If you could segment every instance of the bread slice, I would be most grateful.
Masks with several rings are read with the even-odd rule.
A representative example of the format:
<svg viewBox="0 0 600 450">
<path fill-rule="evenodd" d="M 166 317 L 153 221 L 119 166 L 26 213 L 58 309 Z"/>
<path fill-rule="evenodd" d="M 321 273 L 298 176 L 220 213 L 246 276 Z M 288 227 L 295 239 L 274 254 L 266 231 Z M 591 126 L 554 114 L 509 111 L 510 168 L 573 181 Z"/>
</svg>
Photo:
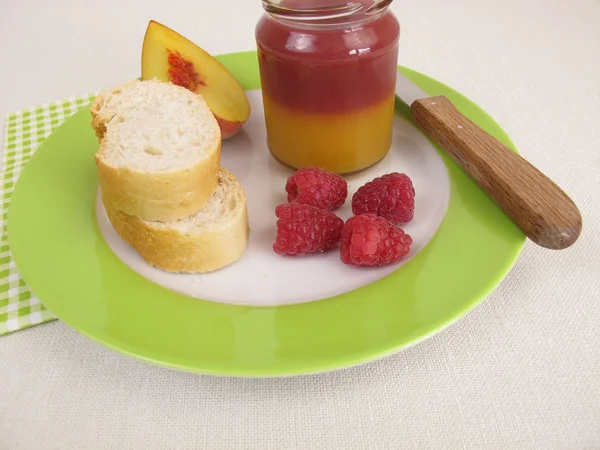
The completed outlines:
<svg viewBox="0 0 600 450">
<path fill-rule="evenodd" d="M 155 222 L 145 221 L 105 205 L 108 217 L 117 234 L 135 250 L 149 264 L 169 272 L 188 273 L 202 273 L 217 270 L 234 262 L 242 256 L 248 243 L 249 231 L 245 193 L 233 174 L 224 169 L 220 169 L 218 186 L 206 206 L 195 214 L 181 220 L 169 222 Z"/>
<path fill-rule="evenodd" d="M 141 81 L 135 80 L 105 91 L 96 97 L 91 106 L 92 124 L 100 141 L 100 147 L 95 156 L 103 201 L 108 207 L 147 220 L 171 221 L 186 217 L 202 208 L 208 201 L 217 185 L 221 145 L 221 134 L 217 122 L 204 100 L 200 95 L 168 82 L 153 80 Z"/>
</svg>

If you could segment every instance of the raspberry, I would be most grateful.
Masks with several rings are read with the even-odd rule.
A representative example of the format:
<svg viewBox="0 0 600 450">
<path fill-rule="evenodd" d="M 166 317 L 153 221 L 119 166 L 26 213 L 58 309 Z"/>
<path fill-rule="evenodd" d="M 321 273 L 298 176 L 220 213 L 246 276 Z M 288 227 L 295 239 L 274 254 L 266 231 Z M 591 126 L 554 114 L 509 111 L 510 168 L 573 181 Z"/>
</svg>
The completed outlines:
<svg viewBox="0 0 600 450">
<path fill-rule="evenodd" d="M 352 210 L 354 215 L 358 215 L 366 213 L 371 213 L 382 217 L 396 224 L 406 223 L 412 220 L 414 212 L 414 201 L 415 191 L 413 187 L 411 179 L 405 174 L 394 172 L 376 178 L 359 188 L 353 196 L 352 201 Z"/>
<path fill-rule="evenodd" d="M 340 240 L 342 229 L 344 224 L 343 220 L 331 212 L 308 205 L 300 204 L 282 204 L 276 207 L 275 211 L 277 218 L 277 234 L 273 248 L 275 252 L 281 255 L 295 256 L 324 251 L 336 245 Z"/>
<path fill-rule="evenodd" d="M 370 213 L 354 216 L 347 220 L 343 228 L 341 240 L 341 259 L 344 264 L 356 266 L 380 266 L 395 263 L 409 253 L 413 239 L 400 228 L 388 220 Z"/>
<path fill-rule="evenodd" d="M 288 178 L 285 189 L 288 195 L 287 200 L 291 203 L 307 204 L 321 209 L 330 210 L 334 210 L 338 208 L 345 202 L 347 195 L 347 183 L 341 176 L 315 167 L 306 167 L 297 171 Z"/>
</svg>

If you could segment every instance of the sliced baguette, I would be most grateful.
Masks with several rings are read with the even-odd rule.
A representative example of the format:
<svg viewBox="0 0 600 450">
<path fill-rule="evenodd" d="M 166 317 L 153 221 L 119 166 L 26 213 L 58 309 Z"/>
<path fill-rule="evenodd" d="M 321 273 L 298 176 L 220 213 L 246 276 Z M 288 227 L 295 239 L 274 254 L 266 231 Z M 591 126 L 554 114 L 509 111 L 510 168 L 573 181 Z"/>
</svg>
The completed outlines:
<svg viewBox="0 0 600 450">
<path fill-rule="evenodd" d="M 169 272 L 184 273 L 201 273 L 213 271 L 231 264 L 241 257 L 248 243 L 249 231 L 245 193 L 233 174 L 224 169 L 220 169 L 218 186 L 205 207 L 193 215 L 181 220 L 170 222 L 156 222 L 144 221 L 118 210 L 105 206 L 108 217 L 117 234 L 135 250 L 149 264 Z"/>
<path fill-rule="evenodd" d="M 202 97 L 174 84 L 153 80 L 141 81 L 135 80 L 100 93 L 90 106 L 93 127 L 100 141 L 100 147 L 95 156 L 103 201 L 109 207 L 146 220 L 170 221 L 186 217 L 202 208 L 208 201 L 217 185 L 221 143 L 220 129 L 216 120 Z"/>
</svg>

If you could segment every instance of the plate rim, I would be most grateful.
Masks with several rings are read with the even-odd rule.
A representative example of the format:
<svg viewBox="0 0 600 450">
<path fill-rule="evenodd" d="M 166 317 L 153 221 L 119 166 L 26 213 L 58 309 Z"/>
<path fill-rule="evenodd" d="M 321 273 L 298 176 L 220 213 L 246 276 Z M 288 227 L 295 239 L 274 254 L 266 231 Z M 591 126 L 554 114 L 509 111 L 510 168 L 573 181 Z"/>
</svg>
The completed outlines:
<svg viewBox="0 0 600 450">
<path fill-rule="evenodd" d="M 187 371 L 214 375 L 250 377 L 274 377 L 304 375 L 342 369 L 380 359 L 415 345 L 437 334 L 457 321 L 483 302 L 512 269 L 520 255 L 526 240 L 524 235 L 520 234 L 520 238 L 512 246 L 512 253 L 503 270 L 498 271 L 494 280 L 489 280 L 478 298 L 471 299 L 467 306 L 462 308 L 453 315 L 430 327 L 428 331 L 413 337 L 403 344 L 391 346 L 377 350 L 372 349 L 358 356 L 308 363 L 302 369 L 285 367 L 258 368 L 225 366 L 200 367 L 168 362 L 146 355 L 141 355 L 123 345 L 117 345 L 109 340 L 102 339 L 70 320 L 64 320 L 60 315 L 55 313 L 59 319 L 80 333 L 97 342 L 122 354 L 163 367 Z M 399 70 L 417 84 L 427 80 L 438 87 L 438 92 L 427 92 L 431 95 L 447 94 L 450 99 L 459 99 L 461 103 L 469 105 L 471 112 L 461 111 L 468 117 L 475 113 L 494 128 L 495 136 L 517 153 L 515 146 L 506 133 L 494 119 L 480 107 L 463 95 L 443 83 L 424 74 L 403 66 L 398 66 Z M 21 270 L 28 265 L 22 257 L 20 242 L 14 237 L 19 214 L 13 214 L 13 200 L 20 197 L 20 187 L 23 176 L 49 140 L 50 136 L 41 144 L 24 168 L 16 184 L 9 208 L 7 229 L 10 248 L 19 250 L 13 252 L 14 261 L 29 286 L 35 292 L 40 285 L 35 277 L 31 277 L 28 268 Z M 242 66 L 255 63 L 256 50 L 243 52 L 230 53 L 216 56 L 219 61 L 234 72 Z M 414 125 L 407 107 L 397 102 L 397 111 L 409 119 Z M 273 307 L 268 308 L 295 308 L 330 300 L 325 299 L 305 304 Z M 247 74 L 237 71 L 242 76 L 240 82 L 246 90 L 255 89 L 248 86 Z M 82 113 L 81 109 L 52 132 L 53 135 L 76 115 Z M 447 158 L 443 158 L 451 181 L 453 176 Z M 440 229 L 446 220 L 451 208 L 451 199 Z M 101 236 L 101 232 L 94 220 L 94 233 Z M 420 252 L 425 253 L 431 242 Z M 228 306 L 232 308 L 250 308 L 238 306 Z M 439 146 L 432 144 L 441 153 Z M 372 284 L 379 284 L 380 280 Z M 340 297 L 348 295 L 343 293 Z"/>
</svg>

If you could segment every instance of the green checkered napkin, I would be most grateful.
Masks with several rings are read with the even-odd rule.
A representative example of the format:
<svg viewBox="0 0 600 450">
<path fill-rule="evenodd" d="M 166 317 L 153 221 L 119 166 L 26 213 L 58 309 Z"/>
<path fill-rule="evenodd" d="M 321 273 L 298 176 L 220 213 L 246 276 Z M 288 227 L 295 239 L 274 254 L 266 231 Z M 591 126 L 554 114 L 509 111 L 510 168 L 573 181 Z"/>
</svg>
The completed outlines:
<svg viewBox="0 0 600 450">
<path fill-rule="evenodd" d="M 54 315 L 36 298 L 20 276 L 11 255 L 7 235 L 7 225 L 8 209 L 15 184 L 24 166 L 43 140 L 66 119 L 73 115 L 80 107 L 88 105 L 96 94 L 89 94 L 50 103 L 9 114 L 6 121 L 5 136 L 0 185 L 0 237 L 0 335 L 41 323 L 57 319 Z"/>
</svg>

